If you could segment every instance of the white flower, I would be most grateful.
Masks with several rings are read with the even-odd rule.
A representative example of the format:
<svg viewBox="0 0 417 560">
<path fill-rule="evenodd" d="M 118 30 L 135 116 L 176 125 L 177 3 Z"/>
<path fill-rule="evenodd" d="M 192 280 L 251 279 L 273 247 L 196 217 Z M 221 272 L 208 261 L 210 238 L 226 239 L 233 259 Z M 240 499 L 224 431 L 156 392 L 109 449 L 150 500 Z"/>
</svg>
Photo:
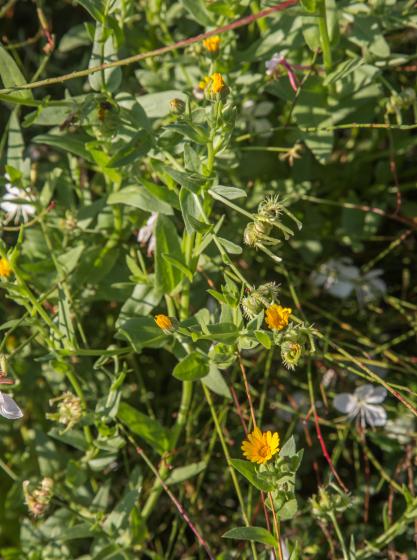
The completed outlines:
<svg viewBox="0 0 417 560">
<path fill-rule="evenodd" d="M 139 243 L 143 246 L 148 245 L 147 250 L 147 255 L 150 256 L 154 253 L 156 245 L 156 239 L 154 234 L 154 230 L 157 218 L 159 213 L 153 212 L 147 221 L 145 225 L 141 227 L 138 233 L 137 239 Z"/>
<path fill-rule="evenodd" d="M 330 294 L 335 297 L 342 299 L 349 297 L 355 288 L 355 282 L 358 280 L 360 273 L 359 269 L 351 264 L 351 259 L 343 258 L 339 260 L 332 259 L 320 266 L 317 272 L 313 272 L 310 278 L 312 283 L 317 287 L 321 287 Z"/>
<path fill-rule="evenodd" d="M 0 415 L 8 419 L 13 420 L 21 418 L 23 414 L 21 410 L 14 400 L 8 395 L 0 392 Z"/>
<path fill-rule="evenodd" d="M 316 287 L 320 287 L 336 298 L 345 299 L 355 292 L 358 300 L 361 305 L 371 302 L 386 293 L 386 283 L 380 278 L 382 271 L 375 268 L 362 276 L 360 269 L 353 264 L 351 258 L 342 258 L 338 260 L 332 258 L 326 263 L 322 264 L 317 271 L 311 274 L 310 280 Z"/>
<path fill-rule="evenodd" d="M 273 76 L 277 71 L 279 66 L 283 63 L 284 59 L 283 55 L 280 53 L 275 53 L 270 60 L 266 61 L 265 65 L 266 69 L 266 74 L 269 76 Z"/>
<path fill-rule="evenodd" d="M 10 182 L 6 182 L 5 187 L 6 192 L 2 198 L 0 203 L 0 207 L 6 214 L 5 223 L 9 223 L 12 219 L 15 223 L 19 222 L 20 217 L 22 217 L 24 222 L 28 221 L 29 218 L 35 214 L 36 209 L 30 202 L 30 197 L 24 190 L 11 184 Z M 5 177 L 6 181 L 10 181 L 10 177 L 6 173 Z"/>
<path fill-rule="evenodd" d="M 386 397 L 387 393 L 384 387 L 366 384 L 357 388 L 353 394 L 346 393 L 342 393 L 336 396 L 333 401 L 333 406 L 340 412 L 347 414 L 349 419 L 357 418 L 363 428 L 367 425 L 373 427 L 380 426 L 384 426 L 387 420 L 387 414 L 383 407 L 380 405 Z"/>
</svg>

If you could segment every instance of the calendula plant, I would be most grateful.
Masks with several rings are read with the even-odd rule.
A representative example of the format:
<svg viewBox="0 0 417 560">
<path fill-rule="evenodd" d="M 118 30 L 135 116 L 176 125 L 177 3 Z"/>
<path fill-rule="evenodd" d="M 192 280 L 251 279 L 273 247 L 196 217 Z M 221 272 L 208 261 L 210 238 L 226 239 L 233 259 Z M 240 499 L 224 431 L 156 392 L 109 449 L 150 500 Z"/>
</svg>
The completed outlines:
<svg viewBox="0 0 417 560">
<path fill-rule="evenodd" d="M 0 3 L 0 18 L 5 24 L 0 47 L 1 109 L 0 165 L 0 288 L 1 292 L 0 377 L 1 453 L 0 556 L 6 560 L 107 560 L 199 558 L 238 559 L 412 558 L 415 550 L 412 538 L 417 512 L 414 486 L 416 393 L 414 252 L 415 210 L 413 203 L 416 99 L 412 38 L 415 16 L 411 2 L 336 3 L 332 0 L 243 1 L 217 0 L 83 0 L 27 3 L 11 1 Z"/>
</svg>

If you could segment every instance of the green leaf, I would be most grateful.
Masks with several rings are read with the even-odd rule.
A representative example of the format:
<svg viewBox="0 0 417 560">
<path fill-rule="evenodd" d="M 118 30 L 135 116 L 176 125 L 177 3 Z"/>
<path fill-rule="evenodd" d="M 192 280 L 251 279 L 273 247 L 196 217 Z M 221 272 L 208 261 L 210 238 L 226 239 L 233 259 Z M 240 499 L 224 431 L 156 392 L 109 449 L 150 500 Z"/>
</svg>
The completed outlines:
<svg viewBox="0 0 417 560">
<path fill-rule="evenodd" d="M 297 501 L 294 497 L 286 502 L 285 503 L 279 511 L 279 516 L 281 520 L 288 520 L 292 519 L 297 512 L 298 510 L 298 506 Z"/>
<path fill-rule="evenodd" d="M 155 320 L 151 317 L 139 317 L 135 318 L 129 319 L 121 324 L 118 330 L 118 334 L 116 338 L 126 339 L 132 345 L 136 352 L 140 352 L 144 348 L 159 348 L 165 345 L 167 337 L 160 328 L 156 325 Z"/>
<path fill-rule="evenodd" d="M 230 390 L 222 374 L 214 363 L 210 363 L 209 369 L 209 373 L 202 379 L 202 383 L 208 387 L 212 391 L 217 394 L 226 398 L 231 399 L 231 395 Z"/>
<path fill-rule="evenodd" d="M 227 253 L 232 254 L 241 254 L 242 252 L 242 247 L 222 237 L 216 236 L 216 237 L 218 241 L 223 247 L 226 251 Z"/>
<path fill-rule="evenodd" d="M 168 430 L 167 430 L 156 420 L 142 413 L 127 403 L 122 402 L 119 407 L 119 410 L 117 416 L 134 434 L 139 436 L 152 446 L 155 450 L 161 454 L 168 450 L 170 441 Z"/>
<path fill-rule="evenodd" d="M 247 197 L 247 193 L 242 189 L 234 187 L 230 187 L 218 185 L 209 189 L 216 193 L 229 200 Z"/>
<path fill-rule="evenodd" d="M 140 104 L 149 119 L 156 118 L 160 118 L 164 117 L 170 113 L 170 101 L 175 98 L 180 99 L 185 102 L 187 101 L 187 96 L 182 91 L 174 90 L 168 90 L 166 91 L 148 94 L 136 97 L 136 101 Z"/>
<path fill-rule="evenodd" d="M 182 467 L 178 467 L 173 470 L 165 481 L 168 485 L 180 483 L 193 477 L 204 471 L 207 465 L 205 461 L 201 461 Z"/>
<path fill-rule="evenodd" d="M 69 53 L 73 51 L 73 50 L 82 46 L 90 45 L 91 41 L 89 35 L 85 26 L 81 24 L 74 26 L 67 31 L 62 37 L 59 43 L 58 50 L 61 53 Z"/>
<path fill-rule="evenodd" d="M 114 39 L 107 26 L 104 24 L 97 22 L 96 27 L 92 52 L 89 63 L 89 68 L 106 63 L 117 61 L 117 52 L 114 43 Z M 104 88 L 111 92 L 116 91 L 120 85 L 122 77 L 122 72 L 120 67 L 116 67 L 107 69 L 90 74 L 88 78 L 91 88 L 96 91 L 100 91 Z"/>
<path fill-rule="evenodd" d="M 213 324 L 207 326 L 207 330 L 209 331 L 209 334 L 202 335 L 198 338 L 212 340 L 218 342 L 222 342 L 228 344 L 233 344 L 237 339 L 240 333 L 239 329 L 232 323 L 226 322 L 221 323 Z"/>
<path fill-rule="evenodd" d="M 116 151 L 107 163 L 106 166 L 109 168 L 115 168 L 127 165 L 135 162 L 139 159 L 143 158 L 143 156 L 147 154 L 152 146 L 152 137 L 144 129 L 137 134 L 128 142 Z"/>
<path fill-rule="evenodd" d="M 89 152 L 85 147 L 85 144 L 92 138 L 83 133 L 77 133 L 61 135 L 50 133 L 52 134 L 45 134 L 39 135 L 32 139 L 32 142 L 39 144 L 43 144 L 74 154 L 83 158 L 87 161 L 93 162 L 93 158 Z"/>
<path fill-rule="evenodd" d="M 313 13 L 316 11 L 317 7 L 317 0 L 300 0 L 301 5 L 303 6 L 306 11 Z"/>
<path fill-rule="evenodd" d="M 279 453 L 280 457 L 290 457 L 296 454 L 296 448 L 294 436 L 291 436 L 286 442 L 281 449 Z"/>
<path fill-rule="evenodd" d="M 211 14 L 207 10 L 202 0 L 181 0 L 181 2 L 186 9 L 191 15 L 196 22 L 203 26 L 210 26 L 214 24 Z"/>
<path fill-rule="evenodd" d="M 163 255 L 167 254 L 174 258 L 180 262 L 184 262 L 179 240 L 175 226 L 170 219 L 163 215 L 159 215 L 156 223 L 155 232 L 156 239 L 155 260 L 155 272 L 156 286 L 164 293 L 170 293 L 175 289 L 184 277 L 184 273 L 164 259 Z"/>
<path fill-rule="evenodd" d="M 168 188 L 164 185 L 160 185 L 152 182 L 142 177 L 139 181 L 149 192 L 153 196 L 158 199 L 170 205 L 171 207 L 179 210 L 180 208 L 177 192 Z"/>
<path fill-rule="evenodd" d="M 273 490 L 274 486 L 258 476 L 255 464 L 245 460 L 239 459 L 232 459 L 231 462 L 234 468 L 241 474 L 256 488 L 261 491 L 268 492 Z"/>
<path fill-rule="evenodd" d="M 180 190 L 179 197 L 181 209 L 185 225 L 189 234 L 193 233 L 195 231 L 205 232 L 210 226 L 202 221 L 203 220 L 202 207 L 202 202 L 197 195 L 183 187 Z"/>
<path fill-rule="evenodd" d="M 175 367 L 173 371 L 173 376 L 182 381 L 193 381 L 205 377 L 209 372 L 209 362 L 207 356 L 195 351 L 193 351 L 181 360 Z"/>
<path fill-rule="evenodd" d="M 20 171 L 24 175 L 29 172 L 28 165 L 25 165 L 24 156 L 24 142 L 18 118 L 18 112 L 15 108 L 11 113 L 9 122 L 8 139 L 7 161 L 7 165 L 12 167 Z"/>
<path fill-rule="evenodd" d="M 207 178 L 197 173 L 183 172 L 165 165 L 161 165 L 160 168 L 172 178 L 176 182 L 192 192 L 196 193 L 200 190 L 201 186 L 207 182 Z"/>
<path fill-rule="evenodd" d="M 24 77 L 13 58 L 4 48 L 4 47 L 0 45 L 0 76 L 4 86 L 4 88 L 9 88 L 13 89 L 26 84 L 27 83 Z M 28 99 L 32 100 L 33 96 L 31 90 L 22 90 L 18 91 L 13 91 L 13 97 L 20 99 Z"/>
<path fill-rule="evenodd" d="M 182 262 L 171 255 L 163 253 L 162 256 L 164 260 L 171 264 L 185 275 L 190 281 L 190 283 L 193 279 L 193 274 L 191 270 Z"/>
<path fill-rule="evenodd" d="M 86 452 L 88 448 L 88 445 L 86 441 L 82 432 L 75 430 L 69 430 L 63 433 L 59 428 L 53 428 L 48 432 L 48 436 L 57 440 L 80 451 Z"/>
<path fill-rule="evenodd" d="M 61 541 L 64 542 L 72 540 L 90 538 L 94 536 L 94 532 L 91 524 L 84 522 L 85 523 L 80 523 L 74 526 L 65 528 L 63 525 L 62 531 L 57 537 L 57 541 Z"/>
<path fill-rule="evenodd" d="M 121 324 L 133 316 L 144 315 L 148 315 L 160 301 L 162 296 L 154 287 L 153 284 L 137 284 L 134 288 L 132 294 L 124 303 L 121 309 L 117 324 Z"/>
<path fill-rule="evenodd" d="M 259 343 L 263 345 L 265 348 L 270 349 L 272 345 L 272 342 L 270 336 L 265 332 L 260 330 L 256 330 L 258 331 L 255 331 L 255 336 Z"/>
<path fill-rule="evenodd" d="M 121 190 L 110 194 L 107 201 L 109 205 L 116 204 L 122 204 L 135 207 L 148 212 L 156 212 L 168 215 L 172 215 L 173 211 L 170 205 L 154 197 L 148 190 L 141 186 L 137 185 L 132 185 L 125 187 Z"/>
<path fill-rule="evenodd" d="M 267 530 L 261 527 L 237 527 L 230 530 L 223 535 L 223 538 L 227 538 L 241 540 L 248 540 L 257 542 L 274 547 L 278 547 L 278 543 L 274 536 Z"/>
<path fill-rule="evenodd" d="M 104 17 L 104 5 L 103 0 L 77 0 L 77 3 L 81 5 L 84 9 L 88 11 L 89 14 L 99 22 L 103 21 Z"/>
<path fill-rule="evenodd" d="M 180 134 L 184 137 L 193 141 L 199 144 L 203 145 L 207 144 L 209 138 L 207 129 L 201 125 L 196 124 L 190 125 L 192 124 L 181 122 L 183 123 L 176 123 L 169 125 L 168 130 L 172 130 Z"/>
<path fill-rule="evenodd" d="M 142 486 L 143 477 L 142 476 L 139 468 L 136 466 L 129 478 L 129 485 L 122 498 L 117 504 L 110 514 L 106 518 L 102 526 L 105 531 L 110 533 L 113 531 L 119 531 L 122 529 L 127 529 L 129 526 L 129 521 L 130 515 L 137 502 Z"/>
</svg>

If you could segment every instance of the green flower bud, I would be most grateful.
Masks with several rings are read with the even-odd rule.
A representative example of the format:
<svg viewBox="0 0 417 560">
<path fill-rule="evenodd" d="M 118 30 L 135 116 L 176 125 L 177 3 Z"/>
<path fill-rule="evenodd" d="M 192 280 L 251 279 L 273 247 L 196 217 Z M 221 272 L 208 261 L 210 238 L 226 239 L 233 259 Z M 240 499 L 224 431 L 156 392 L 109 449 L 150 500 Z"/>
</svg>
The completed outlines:
<svg viewBox="0 0 417 560">
<path fill-rule="evenodd" d="M 281 357 L 284 365 L 287 369 L 294 370 L 300 359 L 302 354 L 302 347 L 299 343 L 295 342 L 288 341 L 284 341 L 281 345 Z"/>
<path fill-rule="evenodd" d="M 248 295 L 241 299 L 241 303 L 245 316 L 250 319 L 254 317 L 277 300 L 279 288 L 274 282 L 269 282 L 251 290 Z"/>
<path fill-rule="evenodd" d="M 173 98 L 169 103 L 170 103 L 171 112 L 177 115 L 183 115 L 186 109 L 186 103 L 182 100 L 177 98 Z"/>
</svg>

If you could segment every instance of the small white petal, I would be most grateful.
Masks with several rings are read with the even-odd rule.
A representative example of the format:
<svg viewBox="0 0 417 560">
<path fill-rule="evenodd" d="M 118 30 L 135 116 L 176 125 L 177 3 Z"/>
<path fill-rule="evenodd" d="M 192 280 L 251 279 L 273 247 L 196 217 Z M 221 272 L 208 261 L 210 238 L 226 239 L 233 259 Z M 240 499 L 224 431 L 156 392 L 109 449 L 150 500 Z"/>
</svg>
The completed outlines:
<svg viewBox="0 0 417 560">
<path fill-rule="evenodd" d="M 354 288 L 353 284 L 348 281 L 337 280 L 326 288 L 329 294 L 340 299 L 344 299 L 348 297 L 352 292 Z"/>
<path fill-rule="evenodd" d="M 333 405 L 340 413 L 352 415 L 356 414 L 358 402 L 357 401 L 356 396 L 348 393 L 341 393 L 334 398 Z"/>
<path fill-rule="evenodd" d="M 367 424 L 372 427 L 385 426 L 387 419 L 387 414 L 382 406 L 373 405 L 369 405 L 364 408 L 366 420 Z"/>
<path fill-rule="evenodd" d="M 0 414 L 5 418 L 13 420 L 21 418 L 23 414 L 21 410 L 14 400 L 14 399 L 6 394 L 0 393 Z"/>
<path fill-rule="evenodd" d="M 387 392 L 385 388 L 381 386 L 377 386 L 379 387 L 374 387 L 372 393 L 367 397 L 366 402 L 370 404 L 378 404 L 382 403 L 385 399 L 387 395 Z"/>
<path fill-rule="evenodd" d="M 355 390 L 355 395 L 359 401 L 367 401 L 369 397 L 373 394 L 374 388 L 374 386 L 370 384 L 364 384 L 366 385 L 362 385 Z"/>
</svg>

